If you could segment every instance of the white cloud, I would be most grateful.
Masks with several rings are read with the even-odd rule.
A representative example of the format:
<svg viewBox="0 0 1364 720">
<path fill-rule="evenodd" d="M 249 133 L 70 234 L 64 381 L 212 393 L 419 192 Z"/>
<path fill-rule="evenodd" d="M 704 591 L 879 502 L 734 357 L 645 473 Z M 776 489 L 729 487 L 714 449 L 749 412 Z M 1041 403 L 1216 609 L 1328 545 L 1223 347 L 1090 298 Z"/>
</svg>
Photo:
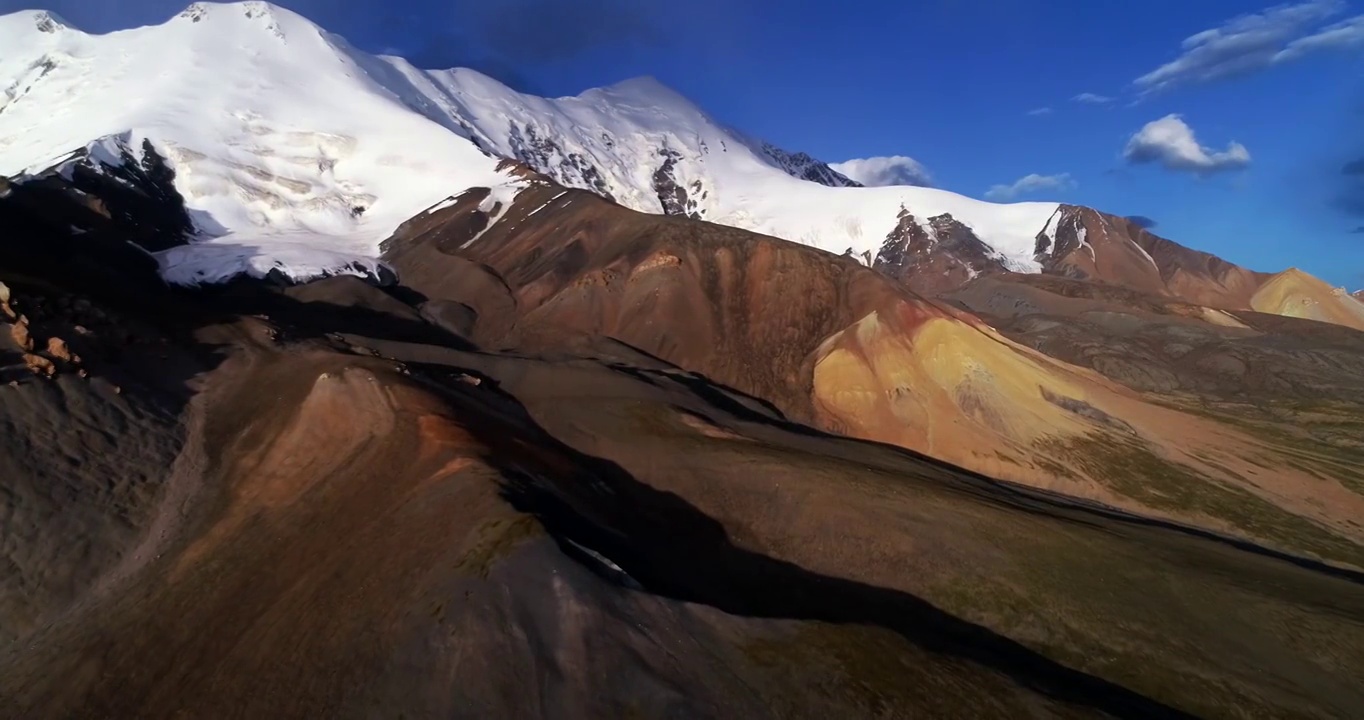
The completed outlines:
<svg viewBox="0 0 1364 720">
<path fill-rule="evenodd" d="M 1045 116 L 1053 113 L 1053 109 L 1049 107 L 1040 107 L 1027 112 L 1027 115 L 1032 116 Z"/>
<path fill-rule="evenodd" d="M 1318 50 L 1364 46 L 1364 16 L 1357 16 L 1324 28 L 1313 34 L 1292 41 L 1273 58 L 1275 62 L 1289 61 Z"/>
<path fill-rule="evenodd" d="M 1052 175 L 1029 174 L 1008 185 L 994 185 L 985 193 L 985 197 L 992 200 L 1011 200 L 1023 194 L 1046 190 L 1063 190 L 1073 188 L 1075 184 L 1068 173 Z"/>
<path fill-rule="evenodd" d="M 932 187 L 932 179 L 928 170 L 920 163 L 912 158 L 904 156 L 892 156 L 849 160 L 841 163 L 830 163 L 831 168 L 849 178 L 868 187 L 889 186 L 909 186 Z"/>
<path fill-rule="evenodd" d="M 1178 114 L 1171 114 L 1147 124 L 1137 133 L 1130 138 L 1124 152 L 1124 159 L 1133 164 L 1158 163 L 1170 170 L 1195 172 L 1203 174 L 1246 167 L 1251 162 L 1251 156 L 1245 146 L 1233 141 L 1229 143 L 1226 150 L 1219 152 L 1199 144 L 1193 131 Z"/>
<path fill-rule="evenodd" d="M 1323 27 L 1318 24 L 1345 10 L 1346 4 L 1341 0 L 1309 0 L 1304 2 L 1274 6 L 1261 12 L 1236 17 L 1215 28 L 1200 32 L 1184 39 L 1180 57 L 1136 79 L 1134 85 L 1145 94 L 1176 86 L 1217 80 L 1259 70 L 1321 50 L 1364 45 L 1364 15 Z"/>
<path fill-rule="evenodd" d="M 1114 98 L 1093 93 L 1085 92 L 1077 95 L 1072 98 L 1073 101 L 1082 103 L 1100 105 L 1110 104 L 1114 102 Z"/>
</svg>

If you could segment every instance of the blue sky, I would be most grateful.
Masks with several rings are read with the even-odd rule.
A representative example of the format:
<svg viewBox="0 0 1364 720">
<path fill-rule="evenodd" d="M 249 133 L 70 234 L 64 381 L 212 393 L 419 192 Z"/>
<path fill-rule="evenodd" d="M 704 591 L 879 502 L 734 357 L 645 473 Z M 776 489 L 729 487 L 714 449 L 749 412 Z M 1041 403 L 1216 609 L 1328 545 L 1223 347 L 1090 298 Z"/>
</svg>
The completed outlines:
<svg viewBox="0 0 1364 720">
<path fill-rule="evenodd" d="M 1298 266 L 1336 285 L 1364 288 L 1364 6 L 1357 0 L 1304 0 L 1282 4 L 1236 0 L 1147 0 L 1136 4 L 1082 0 L 872 0 L 794 4 L 775 0 L 483 0 L 477 3 L 428 0 L 284 0 L 280 1 L 366 49 L 396 51 L 428 67 L 470 65 L 537 94 L 562 95 L 648 73 L 681 91 L 722 121 L 786 147 L 831 161 L 898 154 L 914 157 L 928 168 L 935 185 L 980 198 L 1056 199 L 1154 219 L 1158 234 L 1262 271 Z M 55 10 L 90 32 L 161 21 L 188 3 L 181 0 L 0 0 L 0 11 L 36 5 Z M 1108 99 L 1075 100 L 1086 93 Z"/>
</svg>

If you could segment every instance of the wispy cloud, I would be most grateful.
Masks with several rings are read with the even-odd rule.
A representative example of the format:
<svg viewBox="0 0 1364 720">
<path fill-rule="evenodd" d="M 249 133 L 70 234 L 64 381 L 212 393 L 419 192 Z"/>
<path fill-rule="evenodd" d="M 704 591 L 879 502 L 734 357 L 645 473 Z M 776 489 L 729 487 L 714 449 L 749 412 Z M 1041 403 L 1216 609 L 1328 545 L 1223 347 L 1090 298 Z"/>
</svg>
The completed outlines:
<svg viewBox="0 0 1364 720">
<path fill-rule="evenodd" d="M 849 178 L 868 187 L 893 186 L 909 186 L 932 187 L 932 176 L 926 167 L 912 158 L 904 156 L 891 156 L 849 160 L 844 162 L 830 164 L 831 168 Z"/>
<path fill-rule="evenodd" d="M 1029 110 L 1026 114 L 1029 116 L 1039 117 L 1049 115 L 1053 113 L 1053 109 L 1049 107 L 1042 107 Z"/>
<path fill-rule="evenodd" d="M 1183 41 L 1179 57 L 1136 79 L 1133 83 L 1141 93 L 1147 94 L 1177 86 L 1215 81 L 1260 70 L 1322 50 L 1364 46 L 1364 14 L 1324 27 L 1322 23 L 1345 10 L 1346 4 L 1341 0 L 1310 0 L 1298 3 L 1278 5 L 1257 13 L 1240 16 L 1227 21 L 1220 26 L 1194 34 Z"/>
<path fill-rule="evenodd" d="M 1354 231 L 1353 229 L 1352 234 L 1364 234 L 1364 226 L 1359 226 Z"/>
<path fill-rule="evenodd" d="M 1084 92 L 1076 95 L 1072 98 L 1072 101 L 1086 104 L 1103 105 L 1107 105 L 1112 103 L 1116 100 L 1111 97 L 1088 92 Z"/>
<path fill-rule="evenodd" d="M 1124 157 L 1130 164 L 1157 163 L 1170 170 L 1206 174 L 1246 167 L 1251 161 L 1251 156 L 1244 146 L 1234 141 L 1230 142 L 1225 151 L 1217 151 L 1200 145 L 1191 127 L 1185 123 L 1179 114 L 1171 114 L 1147 124 L 1130 138 L 1124 152 Z"/>
<path fill-rule="evenodd" d="M 985 197 L 992 200 L 1011 200 L 1024 194 L 1047 190 L 1063 190 L 1073 188 L 1076 184 L 1067 173 L 1052 175 L 1029 174 L 1011 184 L 1003 185 L 995 185 L 985 192 Z"/>
<path fill-rule="evenodd" d="M 1357 16 L 1324 28 L 1313 34 L 1290 42 L 1283 50 L 1276 54 L 1275 61 L 1289 61 L 1319 50 L 1364 46 L 1364 16 Z"/>
<path fill-rule="evenodd" d="M 1152 229 L 1158 225 L 1157 221 L 1149 217 L 1140 215 L 1130 215 L 1125 218 L 1143 229 L 1148 230 Z"/>
</svg>

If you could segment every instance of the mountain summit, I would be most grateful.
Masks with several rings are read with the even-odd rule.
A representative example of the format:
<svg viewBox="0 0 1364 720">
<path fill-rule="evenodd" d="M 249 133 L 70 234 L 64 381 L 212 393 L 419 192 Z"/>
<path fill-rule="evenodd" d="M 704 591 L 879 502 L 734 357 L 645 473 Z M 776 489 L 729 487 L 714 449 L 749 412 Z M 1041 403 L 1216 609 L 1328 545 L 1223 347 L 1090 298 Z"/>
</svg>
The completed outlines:
<svg viewBox="0 0 1364 720">
<path fill-rule="evenodd" d="M 1030 253 L 1034 237 L 1057 206 L 1049 202 L 1000 206 L 941 191 L 916 188 L 865 189 L 816 159 L 753 139 L 727 128 L 654 78 L 639 78 L 555 100 L 521 94 L 471 69 L 420 70 L 401 58 L 372 56 L 289 10 L 257 1 L 231 4 L 195 3 L 161 25 L 98 35 L 86 34 L 43 12 L 14 13 L 0 21 L 0 88 L 0 175 L 34 175 L 110 138 L 122 137 L 139 149 L 146 139 L 176 172 L 175 184 L 195 217 L 200 236 L 194 250 L 180 250 L 167 270 L 174 279 L 210 279 L 282 265 L 295 276 L 312 276 L 327 266 L 377 256 L 376 244 L 415 212 L 467 188 L 514 182 L 495 168 L 502 157 L 517 160 L 569 187 L 588 189 L 639 211 L 688 215 L 871 259 L 905 206 L 924 219 L 947 213 L 968 225 L 1013 270 L 1037 270 Z"/>
</svg>

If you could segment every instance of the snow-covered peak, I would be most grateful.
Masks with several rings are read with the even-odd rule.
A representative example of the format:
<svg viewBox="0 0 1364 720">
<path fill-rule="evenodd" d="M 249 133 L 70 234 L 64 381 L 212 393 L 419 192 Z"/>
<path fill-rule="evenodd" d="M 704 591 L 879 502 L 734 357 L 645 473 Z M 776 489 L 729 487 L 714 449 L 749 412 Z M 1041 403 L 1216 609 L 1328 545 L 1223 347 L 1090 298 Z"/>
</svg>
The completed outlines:
<svg viewBox="0 0 1364 720">
<path fill-rule="evenodd" d="M 15 30 L 15 16 L 3 18 L 0 60 L 0 176 L 37 172 L 104 138 L 123 138 L 136 148 L 146 139 L 176 172 L 175 183 L 206 239 L 176 252 L 175 265 L 182 274 L 203 271 L 196 262 L 219 266 L 225 256 L 247 269 L 269 265 L 272 255 L 288 255 L 292 267 L 308 267 L 301 259 L 311 247 L 329 260 L 377 257 L 377 245 L 402 222 L 439 199 L 471 187 L 511 182 L 510 177 L 496 171 L 497 162 L 439 123 L 413 111 L 415 94 L 406 83 L 367 69 L 384 63 L 357 51 L 296 13 L 261 1 L 224 4 L 197 3 L 159 25 L 101 34 Z"/>
<path fill-rule="evenodd" d="M 297 42 L 333 44 L 327 32 L 307 18 L 289 9 L 259 0 L 247 0 L 232 3 L 194 2 L 165 22 L 163 26 L 177 28 L 177 32 L 192 31 L 201 34 L 213 34 L 222 37 L 284 43 Z"/>
<path fill-rule="evenodd" d="M 0 16 L 0 46 L 13 47 L 9 42 L 29 33 L 36 32 L 50 35 L 69 30 L 74 30 L 73 26 L 63 18 L 52 11 L 42 10 L 23 10 Z"/>
<path fill-rule="evenodd" d="M 1053 203 L 991 204 L 940 190 L 912 187 L 864 188 L 804 152 L 790 152 L 731 129 L 653 77 L 636 78 L 569 97 L 545 98 L 522 93 L 468 69 L 423 70 L 398 57 L 369 55 L 285 8 L 254 1 L 222 4 L 195 3 L 160 25 L 92 36 L 42 21 L 33 13 L 4 17 L 0 32 L 0 176 L 38 171 L 104 137 L 138 146 L 147 140 L 175 172 L 175 184 L 207 240 L 177 252 L 176 263 L 189 268 L 197 259 L 295 257 L 313 247 L 320 256 L 374 258 L 380 241 L 409 216 L 470 187 L 512 187 L 519 181 L 496 169 L 501 158 L 516 159 L 568 186 L 589 189 L 642 212 L 684 214 L 870 259 L 897 225 L 902 208 L 923 219 L 951 214 L 1014 269 L 1034 271 L 1033 241 L 1058 206 Z"/>
<path fill-rule="evenodd" d="M 519 93 L 484 75 L 465 69 L 429 71 L 416 68 L 400 58 L 384 58 L 372 73 L 394 73 L 417 91 L 408 101 L 417 110 L 493 154 L 516 159 L 566 185 L 594 191 L 641 212 L 680 214 L 752 230 L 840 253 L 872 258 L 896 226 L 902 206 L 922 219 L 948 214 L 972 230 L 1012 270 L 1036 272 L 1041 268 L 1032 257 L 1036 237 L 1056 209 L 1057 203 L 996 204 L 974 200 L 946 191 L 906 186 L 866 188 L 805 153 L 790 152 L 725 126 L 677 92 L 651 77 L 636 78 L 569 97 L 547 98 Z"/>
<path fill-rule="evenodd" d="M 690 112 L 700 112 L 689 100 L 650 74 L 631 78 L 604 87 L 589 89 L 579 95 L 584 98 L 598 96 L 611 97 L 615 103 L 634 101 L 639 104 L 664 108 L 671 107 L 681 107 Z"/>
<path fill-rule="evenodd" d="M 226 22 L 256 21 L 259 25 L 268 27 L 271 23 L 292 25 L 296 28 L 307 28 L 317 32 L 322 32 L 319 27 L 303 16 L 289 9 L 260 0 L 243 0 L 236 2 L 193 2 L 171 18 L 169 22 L 186 21 L 194 23 L 209 22 L 216 24 Z"/>
</svg>

